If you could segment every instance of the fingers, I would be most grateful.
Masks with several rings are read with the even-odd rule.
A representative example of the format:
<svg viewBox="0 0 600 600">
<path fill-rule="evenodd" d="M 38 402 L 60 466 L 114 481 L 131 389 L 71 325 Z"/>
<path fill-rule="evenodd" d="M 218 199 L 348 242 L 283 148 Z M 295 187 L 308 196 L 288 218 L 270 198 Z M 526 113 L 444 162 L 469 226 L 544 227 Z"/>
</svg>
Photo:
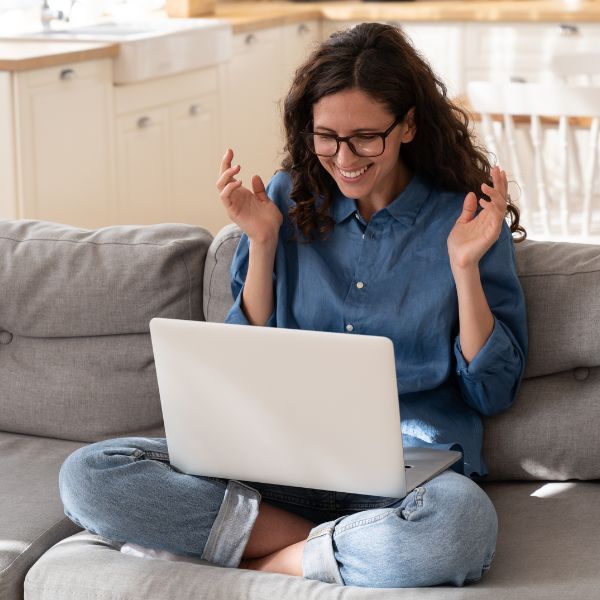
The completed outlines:
<svg viewBox="0 0 600 600">
<path fill-rule="evenodd" d="M 463 205 L 463 209 L 457 221 L 457 222 L 462 223 L 466 223 L 472 220 L 475 216 L 477 208 L 477 200 L 476 196 L 473 192 L 469 192 L 465 198 Z"/>
<path fill-rule="evenodd" d="M 237 166 L 226 168 L 228 169 L 223 170 L 221 174 L 216 183 L 216 186 L 219 191 L 223 191 L 223 190 L 228 183 L 235 181 L 234 176 L 238 174 L 241 168 L 240 165 L 235 165 Z"/>
<path fill-rule="evenodd" d="M 499 166 L 494 166 L 491 171 L 492 183 L 492 187 L 484 183 L 480 186 L 483 192 L 490 197 L 492 204 L 498 208 L 503 214 L 506 210 L 508 187 L 507 177 L 505 171 L 501 170 Z M 489 207 L 490 203 L 483 201 L 483 203 L 479 203 L 484 207 Z"/>
<path fill-rule="evenodd" d="M 220 174 L 224 174 L 222 173 L 227 169 L 231 167 L 231 164 L 233 157 L 234 154 L 232 149 L 228 148 L 225 154 L 222 159 L 220 166 Z"/>
<path fill-rule="evenodd" d="M 231 207 L 231 199 L 230 197 L 233 192 L 243 185 L 241 180 L 237 181 L 235 180 L 226 184 L 222 190 L 220 196 L 226 207 Z"/>
<path fill-rule="evenodd" d="M 252 175 L 252 188 L 253 192 L 258 199 L 262 202 L 269 202 L 268 197 L 266 193 L 264 184 L 260 176 L 256 175 Z"/>
</svg>

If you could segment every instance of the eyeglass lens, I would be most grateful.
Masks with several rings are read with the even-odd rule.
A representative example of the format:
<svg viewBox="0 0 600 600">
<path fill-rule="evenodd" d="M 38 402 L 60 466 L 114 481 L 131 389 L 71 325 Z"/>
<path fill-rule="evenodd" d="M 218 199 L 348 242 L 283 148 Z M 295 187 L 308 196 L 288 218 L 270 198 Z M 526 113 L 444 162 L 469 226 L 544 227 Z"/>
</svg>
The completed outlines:
<svg viewBox="0 0 600 600">
<path fill-rule="evenodd" d="M 384 139 L 379 135 L 356 135 L 349 138 L 347 143 L 352 151 L 359 156 L 367 157 L 381 155 L 384 150 Z M 313 134 L 308 136 L 308 141 L 311 148 L 317 155 L 326 156 L 334 156 L 338 150 L 338 142 L 335 136 L 321 134 Z"/>
</svg>

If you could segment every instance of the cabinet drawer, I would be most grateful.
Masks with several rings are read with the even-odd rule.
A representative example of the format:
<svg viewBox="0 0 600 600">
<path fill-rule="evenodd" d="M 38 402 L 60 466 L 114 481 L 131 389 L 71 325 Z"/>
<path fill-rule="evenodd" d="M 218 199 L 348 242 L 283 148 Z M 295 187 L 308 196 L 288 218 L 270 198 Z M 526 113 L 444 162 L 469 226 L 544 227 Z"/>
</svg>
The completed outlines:
<svg viewBox="0 0 600 600">
<path fill-rule="evenodd" d="M 600 51 L 600 26 L 592 24 L 578 23 L 559 23 L 534 25 L 518 23 L 507 23 L 494 25 L 480 24 L 468 24 L 466 53 L 469 66 L 474 68 L 507 69 L 515 68 L 528 69 L 542 68 L 548 65 L 551 57 L 558 54 L 588 51 Z"/>
<path fill-rule="evenodd" d="M 102 79 L 108 82 L 112 82 L 112 62 L 109 58 L 104 60 L 79 62 L 36 70 L 24 71 L 18 74 L 19 88 L 24 86 L 31 88 L 52 85 L 71 85 L 83 80 L 98 79 Z"/>
<path fill-rule="evenodd" d="M 150 107 L 159 106 L 173 103 L 187 97 L 192 97 L 218 91 L 218 68 L 207 68 L 173 76 L 127 85 L 115 86 L 115 108 L 117 116 Z"/>
<path fill-rule="evenodd" d="M 233 38 L 233 54 L 238 55 L 254 51 L 255 47 L 265 44 L 280 43 L 282 32 L 281 28 L 275 27 L 273 28 L 262 29 L 253 32 L 241 33 L 235 34 Z"/>
</svg>

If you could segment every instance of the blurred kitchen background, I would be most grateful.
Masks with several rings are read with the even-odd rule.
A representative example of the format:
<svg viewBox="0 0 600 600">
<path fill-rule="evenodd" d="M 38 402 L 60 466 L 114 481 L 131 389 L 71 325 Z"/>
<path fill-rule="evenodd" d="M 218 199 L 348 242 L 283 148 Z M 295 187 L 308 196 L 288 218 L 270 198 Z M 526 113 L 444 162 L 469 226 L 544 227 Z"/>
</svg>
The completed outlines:
<svg viewBox="0 0 600 600">
<path fill-rule="evenodd" d="M 229 146 L 234 149 L 245 182 L 256 172 L 267 181 L 280 164 L 282 149 L 280 104 L 295 70 L 315 44 L 335 31 L 367 20 L 399 24 L 447 85 L 449 96 L 471 113 L 477 136 L 496 160 L 510 173 L 511 195 L 520 206 L 530 238 L 600 243 L 600 175 L 598 145 L 600 113 L 600 1 L 568 0 L 452 0 L 400 2 L 311 2 L 195 0 L 35 0 L 0 0 L 0 218 L 44 219 L 89 228 L 118 224 L 185 222 L 204 226 L 214 234 L 228 222 L 215 187 L 221 157 Z"/>
</svg>

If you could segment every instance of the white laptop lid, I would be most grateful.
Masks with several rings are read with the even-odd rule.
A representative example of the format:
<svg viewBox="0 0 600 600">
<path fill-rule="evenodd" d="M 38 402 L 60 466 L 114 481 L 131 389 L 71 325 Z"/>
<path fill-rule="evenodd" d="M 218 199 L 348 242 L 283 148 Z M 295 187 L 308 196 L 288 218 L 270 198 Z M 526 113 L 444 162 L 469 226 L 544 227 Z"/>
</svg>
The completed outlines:
<svg viewBox="0 0 600 600">
<path fill-rule="evenodd" d="M 407 494 L 405 476 L 393 344 L 385 337 L 343 334 L 156 318 L 149 322 L 166 433 L 171 463 L 185 473 L 223 478 L 400 498 Z M 439 466 L 429 470 L 420 481 L 428 478 L 445 467 Z"/>
</svg>

